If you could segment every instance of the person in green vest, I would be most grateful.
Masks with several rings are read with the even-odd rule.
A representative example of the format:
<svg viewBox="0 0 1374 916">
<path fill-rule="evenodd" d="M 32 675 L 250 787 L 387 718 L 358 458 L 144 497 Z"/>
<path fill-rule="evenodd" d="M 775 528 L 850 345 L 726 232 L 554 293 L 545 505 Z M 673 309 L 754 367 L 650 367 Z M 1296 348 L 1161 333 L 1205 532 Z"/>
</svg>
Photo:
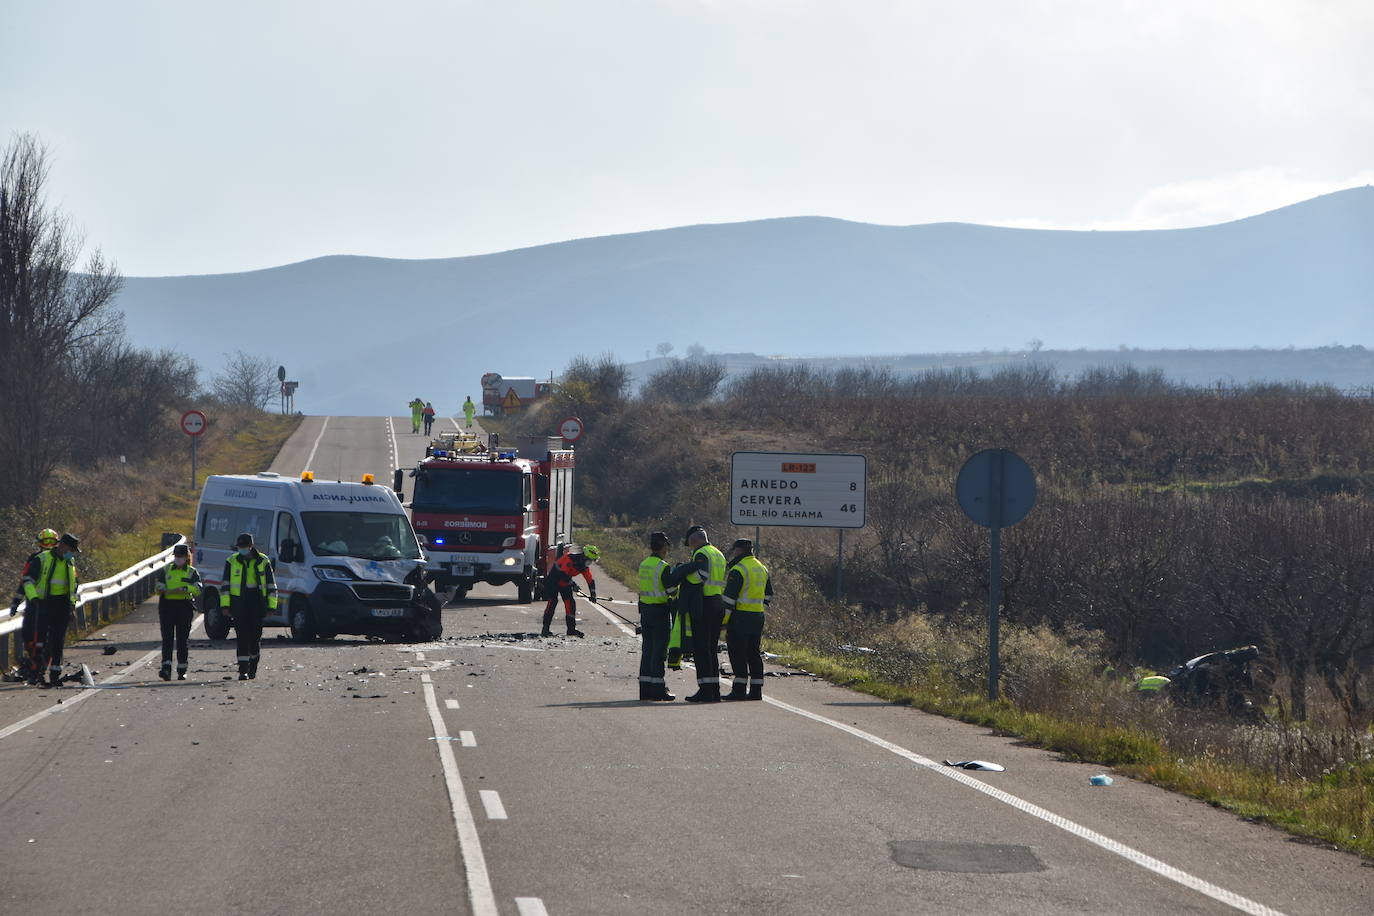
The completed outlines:
<svg viewBox="0 0 1374 916">
<path fill-rule="evenodd" d="M 724 617 L 724 606 L 721 599 L 725 583 L 726 558 L 709 540 L 706 530 L 701 525 L 692 525 L 684 536 L 684 545 L 692 549 L 692 558 L 688 563 L 679 565 L 674 572 L 674 580 L 682 583 L 682 600 L 689 618 L 693 635 L 692 646 L 697 675 L 698 692 L 686 698 L 691 703 L 711 703 L 720 701 L 719 667 L 717 649 L 719 635 Z"/>
<path fill-rule="evenodd" d="M 417 397 L 408 404 L 411 410 L 412 426 L 412 434 L 419 434 L 423 420 L 423 414 L 425 403 L 422 399 Z"/>
<path fill-rule="evenodd" d="M 765 613 L 773 593 L 771 578 L 767 569 L 753 554 L 753 540 L 742 538 L 735 541 L 731 549 L 722 601 L 725 606 L 726 640 L 732 676 L 732 691 L 721 699 L 729 701 L 761 700 L 764 674 L 761 644 Z"/>
<path fill-rule="evenodd" d="M 472 428 L 473 424 L 473 420 L 476 408 L 470 396 L 467 396 L 462 408 L 465 418 L 466 424 L 466 428 Z"/>
<path fill-rule="evenodd" d="M 642 638 L 641 657 L 639 669 L 639 699 L 643 701 L 671 701 L 677 698 L 666 689 L 665 662 L 670 632 L 670 614 L 673 566 L 666 560 L 670 540 L 664 532 L 653 532 L 649 540 L 650 554 L 639 566 L 638 585 L 640 624 Z"/>
<path fill-rule="evenodd" d="M 21 656 L 17 677 L 31 686 L 38 684 L 42 676 L 41 662 L 42 650 L 42 636 L 39 624 L 40 610 L 35 606 L 28 606 L 22 616 L 21 625 Z M 54 547 L 58 542 L 58 533 L 49 527 L 39 532 L 37 540 L 38 550 L 27 557 L 18 587 L 11 604 L 11 615 L 17 614 L 20 603 L 27 601 L 25 582 L 31 579 L 36 580 L 39 573 L 39 554 Z"/>
<path fill-rule="evenodd" d="M 68 533 L 63 533 L 53 546 L 38 553 L 35 561 L 25 575 L 26 612 L 37 611 L 38 650 L 41 658 L 39 671 L 45 664 L 48 674 L 47 686 L 60 686 L 64 645 L 69 619 L 75 607 L 78 589 L 78 578 L 74 559 L 79 550 L 79 539 Z"/>
<path fill-rule="evenodd" d="M 195 610 L 195 600 L 201 591 L 201 579 L 197 569 L 190 562 L 190 552 L 186 543 L 173 546 L 173 558 L 171 564 L 159 570 L 154 579 L 154 588 L 159 597 L 158 608 L 161 637 L 162 662 L 159 677 L 165 681 L 171 680 L 173 648 L 175 643 L 177 680 L 185 680 L 189 661 L 189 634 Z"/>
<path fill-rule="evenodd" d="M 225 561 L 220 594 L 220 607 L 233 618 L 237 641 L 238 680 L 255 679 L 260 659 L 263 622 L 268 612 L 276 610 L 278 602 L 274 570 L 270 559 L 257 550 L 251 533 L 244 532 L 236 539 L 236 549 Z"/>
</svg>

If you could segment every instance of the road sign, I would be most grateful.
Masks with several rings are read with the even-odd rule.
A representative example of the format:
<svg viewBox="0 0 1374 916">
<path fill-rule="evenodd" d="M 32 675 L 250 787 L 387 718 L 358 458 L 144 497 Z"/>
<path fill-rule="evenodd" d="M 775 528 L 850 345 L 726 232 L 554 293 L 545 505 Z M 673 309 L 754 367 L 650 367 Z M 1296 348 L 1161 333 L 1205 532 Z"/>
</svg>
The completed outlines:
<svg viewBox="0 0 1374 916">
<path fill-rule="evenodd" d="M 278 367 L 277 374 L 278 380 L 285 383 L 287 372 L 283 365 Z"/>
<path fill-rule="evenodd" d="M 560 425 L 560 434 L 564 440 L 570 443 L 575 443 L 580 439 L 584 431 L 582 421 L 576 417 L 569 417 L 564 419 Z"/>
<path fill-rule="evenodd" d="M 964 465 L 957 478 L 956 493 L 960 505 L 966 515 L 977 524 L 990 528 L 1010 527 L 1023 519 L 1034 505 L 1036 494 L 1036 485 L 1033 472 L 1023 459 L 1007 449 L 988 449 L 975 454 Z"/>
<path fill-rule="evenodd" d="M 508 410 L 517 410 L 521 408 L 522 402 L 520 398 L 512 386 L 508 390 L 502 402 L 503 409 Z"/>
<path fill-rule="evenodd" d="M 207 419 L 205 414 L 198 410 L 188 410 L 180 416 L 180 427 L 185 434 L 193 437 L 197 437 L 203 434 L 207 426 Z"/>
<path fill-rule="evenodd" d="M 731 498 L 732 523 L 736 525 L 835 528 L 863 528 L 866 523 L 866 457 L 861 455 L 839 454 L 805 454 L 762 452 L 734 452 L 731 464 Z"/>
</svg>

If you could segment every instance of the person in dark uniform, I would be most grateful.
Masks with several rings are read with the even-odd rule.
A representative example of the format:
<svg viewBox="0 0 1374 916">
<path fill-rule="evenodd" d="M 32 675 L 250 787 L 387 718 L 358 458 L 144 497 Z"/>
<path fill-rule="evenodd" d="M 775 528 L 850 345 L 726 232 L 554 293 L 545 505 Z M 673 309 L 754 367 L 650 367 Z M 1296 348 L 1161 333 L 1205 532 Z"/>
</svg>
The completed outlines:
<svg viewBox="0 0 1374 916">
<path fill-rule="evenodd" d="M 650 554 L 640 565 L 638 573 L 639 606 L 642 647 L 639 671 L 639 700 L 671 701 L 676 698 L 666 688 L 665 666 L 669 637 L 671 596 L 674 586 L 671 582 L 673 568 L 666 558 L 670 540 L 664 532 L 654 532 L 649 539 Z"/>
<path fill-rule="evenodd" d="M 697 673 L 698 692 L 686 698 L 689 703 L 720 702 L 719 668 L 717 646 L 724 613 L 722 598 L 725 581 L 725 557 L 710 541 L 703 526 L 695 525 L 689 528 L 684 538 L 684 545 L 692 549 L 692 559 L 674 569 L 673 580 L 681 583 L 681 602 L 689 616 L 692 633 L 693 654 Z"/>
<path fill-rule="evenodd" d="M 773 593 L 771 578 L 767 569 L 753 554 L 753 542 L 745 537 L 735 541 L 730 552 L 722 601 L 726 608 L 726 627 L 727 647 L 732 675 L 732 690 L 723 700 L 761 700 L 764 674 L 761 644 L 765 613 Z"/>
<path fill-rule="evenodd" d="M 187 544 L 174 545 L 172 563 L 156 572 L 153 585 L 159 597 L 158 607 L 162 644 L 162 663 L 159 675 L 164 681 L 171 680 L 173 648 L 175 643 L 177 680 L 185 680 L 189 658 L 188 640 L 195 609 L 195 599 L 201 592 L 201 581 L 197 569 L 190 564 L 190 553 Z"/>
<path fill-rule="evenodd" d="M 545 588 L 548 598 L 543 617 L 541 636 L 552 636 L 551 625 L 558 599 L 562 597 L 565 606 L 566 636 L 583 637 L 584 633 L 576 629 L 575 608 L 573 594 L 573 581 L 576 576 L 581 575 L 586 579 L 590 599 L 595 602 L 597 596 L 596 585 L 589 565 L 600 556 L 596 547 L 589 545 L 585 548 L 571 546 L 558 558 L 546 577 Z"/>
<path fill-rule="evenodd" d="M 68 623 L 77 599 L 78 581 L 74 558 L 79 551 L 79 540 L 70 534 L 64 532 L 53 546 L 38 553 L 25 574 L 24 586 L 28 609 L 38 611 L 36 636 L 40 658 L 39 673 L 45 665 L 48 675 L 47 686 L 60 686 L 63 653 Z"/>
<path fill-rule="evenodd" d="M 256 549 L 251 533 L 241 533 L 236 540 L 236 551 L 229 556 L 225 563 L 220 594 L 221 609 L 233 619 L 237 640 L 238 680 L 255 679 L 260 659 L 263 622 L 269 611 L 275 611 L 278 603 L 274 570 L 270 559 Z"/>
</svg>

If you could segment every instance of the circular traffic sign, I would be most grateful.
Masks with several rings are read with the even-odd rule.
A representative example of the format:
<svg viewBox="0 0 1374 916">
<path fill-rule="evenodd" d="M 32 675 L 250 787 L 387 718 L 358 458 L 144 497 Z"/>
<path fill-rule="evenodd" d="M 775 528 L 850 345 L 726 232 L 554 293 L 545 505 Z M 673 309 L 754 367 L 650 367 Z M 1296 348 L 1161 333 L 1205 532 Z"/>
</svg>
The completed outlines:
<svg viewBox="0 0 1374 916">
<path fill-rule="evenodd" d="M 1007 449 L 988 449 L 975 454 L 964 465 L 957 478 L 956 495 L 963 511 L 974 522 L 988 528 L 1010 527 L 1023 519 L 1034 505 L 1036 494 L 1035 477 L 1029 465 L 1019 456 Z"/>
<path fill-rule="evenodd" d="M 583 425 L 581 420 L 576 417 L 567 417 L 561 423 L 559 429 L 561 437 L 570 443 L 574 443 L 580 439 L 583 433 Z"/>
<path fill-rule="evenodd" d="M 203 434 L 208 424 L 206 415 L 198 410 L 188 410 L 180 416 L 180 427 L 185 434 L 195 437 Z"/>
</svg>

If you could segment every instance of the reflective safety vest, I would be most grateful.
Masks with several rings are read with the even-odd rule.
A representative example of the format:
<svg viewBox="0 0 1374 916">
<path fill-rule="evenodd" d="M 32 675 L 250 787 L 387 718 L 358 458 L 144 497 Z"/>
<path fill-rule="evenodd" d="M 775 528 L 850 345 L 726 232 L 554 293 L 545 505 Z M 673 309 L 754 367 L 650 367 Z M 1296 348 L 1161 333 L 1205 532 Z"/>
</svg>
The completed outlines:
<svg viewBox="0 0 1374 916">
<path fill-rule="evenodd" d="M 638 592 L 640 602 L 646 605 L 666 605 L 669 601 L 669 595 L 662 582 L 663 571 L 671 565 L 667 561 L 656 555 L 651 555 L 641 563 L 638 573 Z"/>
<path fill-rule="evenodd" d="M 25 579 L 23 583 L 26 599 L 30 601 L 63 596 L 74 597 L 77 589 L 78 578 L 74 561 L 69 553 L 63 558 L 56 557 L 50 549 L 37 553 L 38 570 L 37 579 Z"/>
<path fill-rule="evenodd" d="M 726 562 L 724 555 L 714 545 L 707 543 L 698 548 L 693 554 L 694 563 L 697 556 L 704 553 L 709 559 L 708 578 L 704 583 L 696 571 L 687 576 L 687 581 L 693 584 L 701 584 L 703 596 L 717 596 L 723 593 L 725 584 Z"/>
<path fill-rule="evenodd" d="M 220 607 L 230 607 L 231 597 L 239 597 L 246 591 L 266 590 L 266 607 L 270 610 L 277 609 L 277 592 L 270 562 L 266 556 L 259 554 L 256 559 L 250 557 L 246 560 L 235 551 L 228 559 L 229 577 L 225 588 L 220 594 Z"/>
<path fill-rule="evenodd" d="M 734 606 L 735 611 L 762 613 L 765 609 L 766 588 L 768 580 L 768 569 L 753 555 L 744 557 L 737 561 L 734 568 L 740 570 L 743 580 L 743 584 Z"/>
<path fill-rule="evenodd" d="M 194 566 L 178 567 L 174 563 L 163 569 L 161 576 L 155 585 L 156 591 L 168 599 L 192 599 L 200 594 L 200 576 Z"/>
</svg>

